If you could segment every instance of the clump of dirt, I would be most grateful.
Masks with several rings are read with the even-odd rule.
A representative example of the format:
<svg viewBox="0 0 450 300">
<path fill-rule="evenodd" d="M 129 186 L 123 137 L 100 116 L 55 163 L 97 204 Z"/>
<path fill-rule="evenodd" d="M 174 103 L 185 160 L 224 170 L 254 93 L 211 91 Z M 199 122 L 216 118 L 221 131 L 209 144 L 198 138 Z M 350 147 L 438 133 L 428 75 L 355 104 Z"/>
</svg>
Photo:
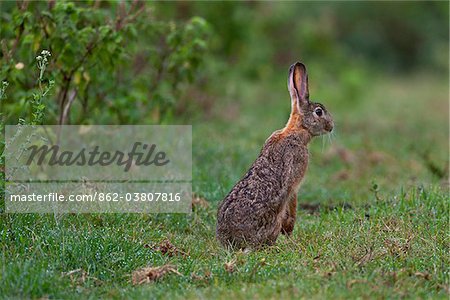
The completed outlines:
<svg viewBox="0 0 450 300">
<path fill-rule="evenodd" d="M 210 270 L 205 270 L 203 275 L 200 275 L 193 272 L 191 274 L 191 280 L 202 285 L 206 285 L 210 282 L 212 278 L 212 274 Z"/>
<path fill-rule="evenodd" d="M 171 257 L 179 255 L 183 257 L 185 257 L 189 255 L 184 251 L 180 249 L 179 249 L 175 246 L 167 239 L 164 239 L 159 245 L 153 246 L 147 245 L 149 244 L 144 245 L 145 248 L 150 248 L 155 251 L 161 252 L 164 255 Z"/>
<path fill-rule="evenodd" d="M 132 284 L 134 285 L 138 285 L 155 281 L 166 275 L 170 273 L 173 273 L 177 275 L 182 276 L 182 274 L 177 271 L 174 266 L 170 265 L 162 265 L 164 266 L 152 267 L 146 267 L 136 270 L 132 273 Z"/>
<path fill-rule="evenodd" d="M 306 211 L 311 214 L 319 214 L 320 210 L 327 211 L 333 211 L 339 209 L 337 208 L 341 208 L 345 210 L 352 210 L 353 208 L 354 207 L 350 204 L 346 202 L 334 205 L 331 204 L 327 205 L 316 203 L 301 203 L 299 204 L 299 208 Z"/>
<path fill-rule="evenodd" d="M 196 195 L 193 195 L 192 200 L 192 207 L 193 209 L 202 208 L 207 209 L 209 206 L 209 204 L 207 200 L 206 199 Z"/>
<path fill-rule="evenodd" d="M 234 259 L 230 261 L 225 263 L 224 266 L 225 270 L 229 273 L 233 273 L 235 270 L 236 264 L 236 260 Z"/>
</svg>

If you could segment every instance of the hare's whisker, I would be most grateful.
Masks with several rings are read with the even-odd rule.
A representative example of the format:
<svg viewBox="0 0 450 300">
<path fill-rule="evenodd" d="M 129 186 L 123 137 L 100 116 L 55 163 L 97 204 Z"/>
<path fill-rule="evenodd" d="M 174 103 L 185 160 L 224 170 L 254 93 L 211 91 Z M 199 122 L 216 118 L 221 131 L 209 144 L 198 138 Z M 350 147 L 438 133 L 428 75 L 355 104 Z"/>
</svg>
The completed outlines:
<svg viewBox="0 0 450 300">
<path fill-rule="evenodd" d="M 325 135 L 322 135 L 322 153 L 324 153 L 325 139 Z"/>
</svg>

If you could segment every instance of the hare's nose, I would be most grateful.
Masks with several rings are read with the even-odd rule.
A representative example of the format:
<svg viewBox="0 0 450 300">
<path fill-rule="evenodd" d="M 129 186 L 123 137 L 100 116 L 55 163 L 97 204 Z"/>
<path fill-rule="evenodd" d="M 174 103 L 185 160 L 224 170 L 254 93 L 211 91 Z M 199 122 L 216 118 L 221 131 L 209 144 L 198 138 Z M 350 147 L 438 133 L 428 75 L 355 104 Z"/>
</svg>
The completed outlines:
<svg viewBox="0 0 450 300">
<path fill-rule="evenodd" d="M 325 129 L 330 132 L 332 131 L 334 127 L 334 123 L 332 121 L 328 123 L 327 124 Z"/>
</svg>

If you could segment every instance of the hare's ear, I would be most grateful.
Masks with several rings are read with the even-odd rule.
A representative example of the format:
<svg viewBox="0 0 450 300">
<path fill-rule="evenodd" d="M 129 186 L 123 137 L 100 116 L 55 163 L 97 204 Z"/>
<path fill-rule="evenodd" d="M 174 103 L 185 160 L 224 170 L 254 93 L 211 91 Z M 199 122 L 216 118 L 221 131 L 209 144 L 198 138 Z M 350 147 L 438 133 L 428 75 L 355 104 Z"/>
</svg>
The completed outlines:
<svg viewBox="0 0 450 300">
<path fill-rule="evenodd" d="M 297 62 L 291 66 L 289 70 L 288 83 L 288 88 L 291 96 L 292 106 L 292 113 L 300 113 L 301 111 L 302 104 L 306 104 L 309 103 L 309 98 L 308 77 L 305 65 L 299 62 Z"/>
</svg>

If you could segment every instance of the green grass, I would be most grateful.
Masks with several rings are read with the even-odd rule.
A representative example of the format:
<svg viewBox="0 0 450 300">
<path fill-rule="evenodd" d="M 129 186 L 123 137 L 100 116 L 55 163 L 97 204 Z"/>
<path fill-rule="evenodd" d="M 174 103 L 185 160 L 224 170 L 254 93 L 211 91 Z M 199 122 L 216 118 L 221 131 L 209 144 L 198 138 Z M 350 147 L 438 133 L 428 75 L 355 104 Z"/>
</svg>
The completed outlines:
<svg viewBox="0 0 450 300">
<path fill-rule="evenodd" d="M 209 207 L 197 207 L 191 215 L 155 215 L 113 214 L 64 215 L 4 214 L 0 216 L 1 271 L 0 297 L 7 298 L 165 298 L 221 298 L 225 299 L 272 298 L 438 298 L 449 299 L 449 211 L 448 178 L 439 178 L 429 167 L 430 162 L 443 170 L 448 163 L 448 81 L 421 73 L 415 77 L 401 78 L 376 78 L 356 99 L 344 99 L 338 85 L 313 85 L 310 92 L 330 109 L 337 123 L 336 134 L 331 142 L 319 138 L 312 142 L 310 167 L 299 194 L 299 203 L 315 204 L 310 211 L 299 207 L 296 227 L 291 238 L 280 237 L 275 246 L 256 252 L 229 252 L 221 248 L 214 238 L 217 205 L 254 160 L 263 142 L 272 131 L 283 126 L 288 116 L 289 102 L 283 76 L 272 82 L 225 82 L 226 89 L 208 117 L 194 122 L 194 148 L 193 191 L 208 201 Z M 159 266 L 172 264 L 181 275 L 169 274 L 152 283 L 135 286 L 131 284 L 131 272 L 144 266 Z M 186 255 L 166 256 L 154 248 L 166 238 Z M 313 83 L 318 79 L 312 73 L 309 80 Z M 73 270 L 79 270 L 71 275 L 63 274 Z"/>
</svg>

